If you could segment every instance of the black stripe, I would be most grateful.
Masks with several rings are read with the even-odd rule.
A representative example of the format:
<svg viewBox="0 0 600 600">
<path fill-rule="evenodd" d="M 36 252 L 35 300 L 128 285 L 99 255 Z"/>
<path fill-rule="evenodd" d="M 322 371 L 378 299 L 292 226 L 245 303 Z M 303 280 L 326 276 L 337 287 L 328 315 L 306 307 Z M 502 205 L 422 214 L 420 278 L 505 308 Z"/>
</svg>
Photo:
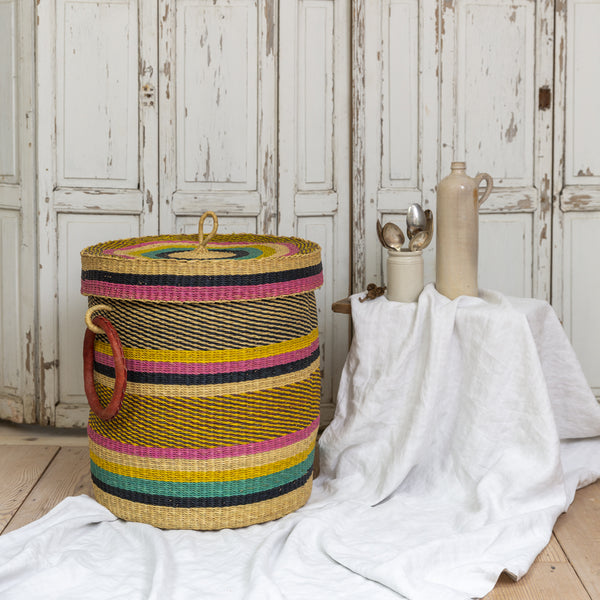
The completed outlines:
<svg viewBox="0 0 600 600">
<path fill-rule="evenodd" d="M 302 487 L 308 480 L 312 473 L 312 464 L 310 469 L 301 477 L 289 483 L 267 490 L 244 495 L 221 497 L 174 497 L 135 492 L 108 485 L 92 475 L 92 480 L 95 485 L 106 493 L 129 501 L 157 506 L 162 506 L 174 508 L 204 508 L 236 506 L 250 504 L 278 497 Z"/>
<path fill-rule="evenodd" d="M 267 273 L 227 275 L 193 275 L 189 276 L 166 274 L 151 275 L 145 274 L 117 273 L 98 270 L 92 270 L 82 271 L 82 280 L 102 281 L 108 283 L 132 285 L 153 286 L 200 287 L 212 287 L 240 285 L 238 286 L 260 285 L 272 283 L 279 283 L 299 279 L 307 278 L 322 272 L 322 264 L 318 264 L 303 268 Z"/>
<path fill-rule="evenodd" d="M 127 369 L 127 381 L 134 383 L 188 386 L 189 385 L 213 385 L 235 383 L 260 379 L 293 373 L 308 367 L 318 358 L 320 353 L 318 346 L 309 356 L 295 361 L 271 367 L 227 373 L 201 374 L 161 373 L 139 372 Z M 110 378 L 115 378 L 114 368 L 95 361 L 95 371 Z"/>
</svg>

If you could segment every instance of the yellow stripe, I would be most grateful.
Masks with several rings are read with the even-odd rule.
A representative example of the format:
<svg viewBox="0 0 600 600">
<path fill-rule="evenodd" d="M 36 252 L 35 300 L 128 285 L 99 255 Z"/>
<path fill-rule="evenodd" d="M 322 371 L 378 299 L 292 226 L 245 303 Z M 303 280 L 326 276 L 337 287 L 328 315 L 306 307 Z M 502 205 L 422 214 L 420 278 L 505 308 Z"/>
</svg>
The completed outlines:
<svg viewBox="0 0 600 600">
<path fill-rule="evenodd" d="M 90 450 L 90 458 L 96 465 L 109 472 L 138 479 L 168 482 L 208 482 L 235 481 L 260 477 L 272 474 L 297 465 L 306 459 L 310 453 L 310 448 L 294 456 L 265 465 L 226 470 L 204 471 L 184 471 L 135 467 L 116 464 L 102 458 Z M 172 460 L 173 465 L 176 466 L 178 460 Z"/>
<path fill-rule="evenodd" d="M 192 363 L 212 363 L 229 362 L 269 357 L 305 348 L 311 345 L 318 337 L 318 329 L 314 328 L 310 333 L 295 339 L 277 343 L 249 348 L 228 349 L 220 350 L 191 351 L 185 350 L 150 349 L 123 347 L 125 359 L 161 362 Z M 107 355 L 112 355 L 110 344 L 97 339 L 95 343 L 96 350 Z"/>
<path fill-rule="evenodd" d="M 128 387 L 119 416 L 112 421 L 102 421 L 91 412 L 90 421 L 93 429 L 107 437 L 136 445 L 163 447 L 211 447 L 250 443 L 272 439 L 302 429 L 310 424 L 319 415 L 320 375 L 316 369 L 304 379 L 277 389 L 269 388 L 242 394 L 225 395 L 218 397 L 207 395 L 199 397 L 182 397 L 178 392 L 167 397 L 137 396 Z M 96 374 L 96 389 L 103 405 L 111 399 L 112 387 L 106 387 L 98 380 L 100 376 Z M 239 423 L 240 418 L 245 421 L 244 415 L 250 417 L 255 416 L 256 422 L 251 424 Z M 269 406 L 272 412 L 270 416 L 264 413 Z"/>
</svg>

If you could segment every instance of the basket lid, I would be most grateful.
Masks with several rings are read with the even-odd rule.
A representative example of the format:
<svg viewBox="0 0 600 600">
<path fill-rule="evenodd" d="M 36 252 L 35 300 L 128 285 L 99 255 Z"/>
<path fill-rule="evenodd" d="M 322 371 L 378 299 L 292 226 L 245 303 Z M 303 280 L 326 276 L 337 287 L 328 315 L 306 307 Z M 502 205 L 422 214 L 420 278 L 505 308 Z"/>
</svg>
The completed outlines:
<svg viewBox="0 0 600 600">
<path fill-rule="evenodd" d="M 82 269 L 81 294 L 108 298 L 168 302 L 212 302 L 269 298 L 291 295 L 315 290 L 323 284 L 320 245 L 300 238 L 247 234 L 216 234 L 218 222 L 215 213 L 205 213 L 199 221 L 199 235 L 175 235 L 153 236 L 109 241 L 85 248 L 81 253 Z M 202 229 L 207 215 L 213 218 L 213 229 L 206 237 Z"/>
</svg>

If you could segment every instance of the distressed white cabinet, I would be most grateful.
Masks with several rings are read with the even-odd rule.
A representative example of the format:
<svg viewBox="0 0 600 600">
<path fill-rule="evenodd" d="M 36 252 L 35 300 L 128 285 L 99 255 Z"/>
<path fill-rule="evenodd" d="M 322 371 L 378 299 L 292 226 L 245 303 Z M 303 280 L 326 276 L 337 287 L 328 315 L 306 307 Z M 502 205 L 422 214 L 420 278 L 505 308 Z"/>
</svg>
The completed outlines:
<svg viewBox="0 0 600 600">
<path fill-rule="evenodd" d="M 365 288 L 368 282 L 383 282 L 384 254 L 376 236 L 376 220 L 397 222 L 405 232 L 405 214 L 409 205 L 416 202 L 435 209 L 435 188 L 438 172 L 439 115 L 438 76 L 438 4 L 436 0 L 356 0 L 354 4 L 354 111 L 353 204 L 355 224 L 353 242 L 353 285 L 356 292 Z M 425 251 L 427 279 L 433 280 L 432 247 Z"/>
<path fill-rule="evenodd" d="M 350 152 L 350 3 L 346 0 L 280 0 L 279 24 L 278 112 L 279 116 L 278 139 L 279 170 L 278 187 L 278 231 L 284 234 L 293 233 L 316 242 L 324 249 L 322 253 L 324 284 L 316 293 L 321 342 L 323 403 L 321 413 L 323 421 L 327 422 L 333 417 L 335 396 L 349 343 L 349 326 L 346 316 L 332 313 L 331 304 L 350 293 L 351 220 Z"/>
<path fill-rule="evenodd" d="M 33 85 L 34 81 L 33 66 L 34 39 L 33 32 L 34 13 L 33 2 L 10 0 L 0 0 L 0 418 L 16 421 L 34 421 L 36 417 L 35 388 L 36 359 L 35 302 L 36 274 L 35 228 L 34 105 Z"/>
<path fill-rule="evenodd" d="M 551 90 L 553 82 L 553 4 L 545 0 L 456 0 L 444 2 L 441 11 L 440 55 L 441 119 L 441 176 L 446 176 L 451 160 L 466 160 L 469 173 L 488 172 L 494 179 L 494 192 L 481 208 L 479 281 L 482 288 L 498 289 L 510 295 L 550 299 L 552 127 L 552 109 L 544 100 L 545 89 Z"/>
<path fill-rule="evenodd" d="M 514 0 L 353 0 L 353 217 L 356 233 L 353 243 L 353 285 L 358 292 L 370 281 L 383 282 L 384 275 L 382 251 L 375 232 L 375 219 L 396 221 L 403 226 L 407 205 L 416 201 L 435 210 L 435 184 L 448 173 L 452 160 L 466 160 L 469 174 L 486 171 L 494 177 L 495 190 L 480 211 L 479 286 L 496 289 L 515 296 L 531 296 L 551 300 L 565 325 L 592 388 L 600 396 L 600 308 L 596 300 L 600 292 L 600 272 L 596 265 L 600 252 L 600 113 L 597 99 L 600 82 L 600 0 Z M 435 280 L 434 243 L 425 253 L 426 281 Z"/>
<path fill-rule="evenodd" d="M 574 346 L 586 376 L 596 395 L 600 396 L 600 283 L 600 116 L 598 94 L 600 87 L 600 0 L 571 0 L 557 3 L 556 21 L 555 147 L 554 161 L 553 228 L 553 303 Z"/>
<path fill-rule="evenodd" d="M 480 214 L 480 285 L 519 296 L 551 299 L 574 345 L 592 387 L 600 397 L 600 273 L 596 264 L 600 251 L 600 114 L 597 97 L 600 81 L 600 0 L 305 0 L 0 0 L 0 418 L 63 425 L 83 425 L 88 414 L 81 384 L 81 346 L 85 300 L 79 293 L 79 250 L 100 240 L 148 234 L 196 231 L 199 216 L 209 208 L 218 212 L 221 232 L 245 231 L 307 237 L 322 245 L 325 283 L 317 295 L 322 353 L 324 420 L 332 417 L 338 380 L 349 342 L 348 318 L 331 313 L 331 303 L 374 282 L 383 283 L 384 257 L 376 237 L 375 220 L 404 222 L 407 206 L 416 201 L 435 211 L 436 183 L 447 174 L 452 160 L 466 160 L 469 175 L 483 170 L 494 176 L 495 188 Z M 426 281 L 435 280 L 435 244 L 425 252 Z"/>
<path fill-rule="evenodd" d="M 156 60 L 157 37 L 143 33 L 157 29 L 157 12 L 151 3 L 132 0 L 104 0 L 92 3 L 82 0 L 48 0 L 37 5 L 37 47 L 44 50 L 37 53 L 38 141 L 39 288 L 40 421 L 60 426 L 81 425 L 87 420 L 86 400 L 83 392 L 81 351 L 86 301 L 80 294 L 80 251 L 88 245 L 104 240 L 158 233 L 157 105 L 155 95 L 157 75 Z"/>
<path fill-rule="evenodd" d="M 40 307 L 40 359 L 42 366 L 42 421 L 62 426 L 82 425 L 88 417 L 82 386 L 81 346 L 86 303 L 79 293 L 79 253 L 83 247 L 104 240 L 162 233 L 196 232 L 199 215 L 211 209 L 219 215 L 219 230 L 305 236 L 322 244 L 326 284 L 318 293 L 323 379 L 323 418 L 332 417 L 333 400 L 349 332 L 334 329 L 329 307 L 333 301 L 349 292 L 349 255 L 349 173 L 347 128 L 350 100 L 347 90 L 349 78 L 349 11 L 345 2 L 329 0 L 287 0 L 279 5 L 271 0 L 102 0 L 92 3 L 82 0 L 49 0 L 38 5 L 38 47 L 48 49 L 37 57 L 38 113 L 38 152 L 40 231 L 40 288 L 46 300 Z M 278 55 L 280 29 L 296 41 Z M 303 64 L 304 78 L 289 78 Z"/>
<path fill-rule="evenodd" d="M 489 200 L 482 207 L 480 221 L 480 285 L 520 296 L 534 296 L 550 299 L 550 225 L 552 145 L 552 109 L 539 105 L 540 88 L 551 89 L 553 70 L 553 5 L 545 0 L 524 0 L 507 3 L 501 0 L 355 0 L 355 18 L 354 99 L 356 115 L 354 173 L 354 212 L 361 227 L 354 242 L 354 280 L 357 291 L 371 281 L 382 282 L 384 261 L 375 230 L 376 219 L 397 222 L 404 230 L 406 209 L 413 201 L 435 210 L 437 182 L 449 173 L 451 161 L 466 160 L 469 175 L 482 171 L 492 174 L 496 186 Z M 426 281 L 435 280 L 434 243 L 425 251 Z"/>
</svg>

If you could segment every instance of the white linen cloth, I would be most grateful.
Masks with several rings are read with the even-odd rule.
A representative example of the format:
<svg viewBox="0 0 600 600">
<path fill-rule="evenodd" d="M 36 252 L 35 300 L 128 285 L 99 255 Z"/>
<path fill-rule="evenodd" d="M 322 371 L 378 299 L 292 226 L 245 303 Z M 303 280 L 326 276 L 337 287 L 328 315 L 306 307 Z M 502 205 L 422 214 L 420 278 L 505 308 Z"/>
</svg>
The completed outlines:
<svg viewBox="0 0 600 600">
<path fill-rule="evenodd" d="M 586 382 L 577 359 L 551 307 L 543 301 L 511 299 L 487 290 L 480 298 L 462 297 L 450 302 L 429 284 L 415 304 L 392 303 L 383 297 L 362 304 L 352 296 L 354 338 L 342 376 L 335 418 L 320 440 L 321 472 L 307 506 L 277 521 L 244 529 L 215 532 L 163 531 L 144 524 L 122 522 L 87 496 L 66 499 L 42 519 L 0 538 L 0 596 L 3 600 L 46 599 L 273 599 L 369 599 L 452 600 L 483 596 L 491 589 L 503 569 L 521 577 L 550 538 L 555 519 L 571 504 L 576 488 L 600 478 L 600 426 L 600 408 Z"/>
</svg>

